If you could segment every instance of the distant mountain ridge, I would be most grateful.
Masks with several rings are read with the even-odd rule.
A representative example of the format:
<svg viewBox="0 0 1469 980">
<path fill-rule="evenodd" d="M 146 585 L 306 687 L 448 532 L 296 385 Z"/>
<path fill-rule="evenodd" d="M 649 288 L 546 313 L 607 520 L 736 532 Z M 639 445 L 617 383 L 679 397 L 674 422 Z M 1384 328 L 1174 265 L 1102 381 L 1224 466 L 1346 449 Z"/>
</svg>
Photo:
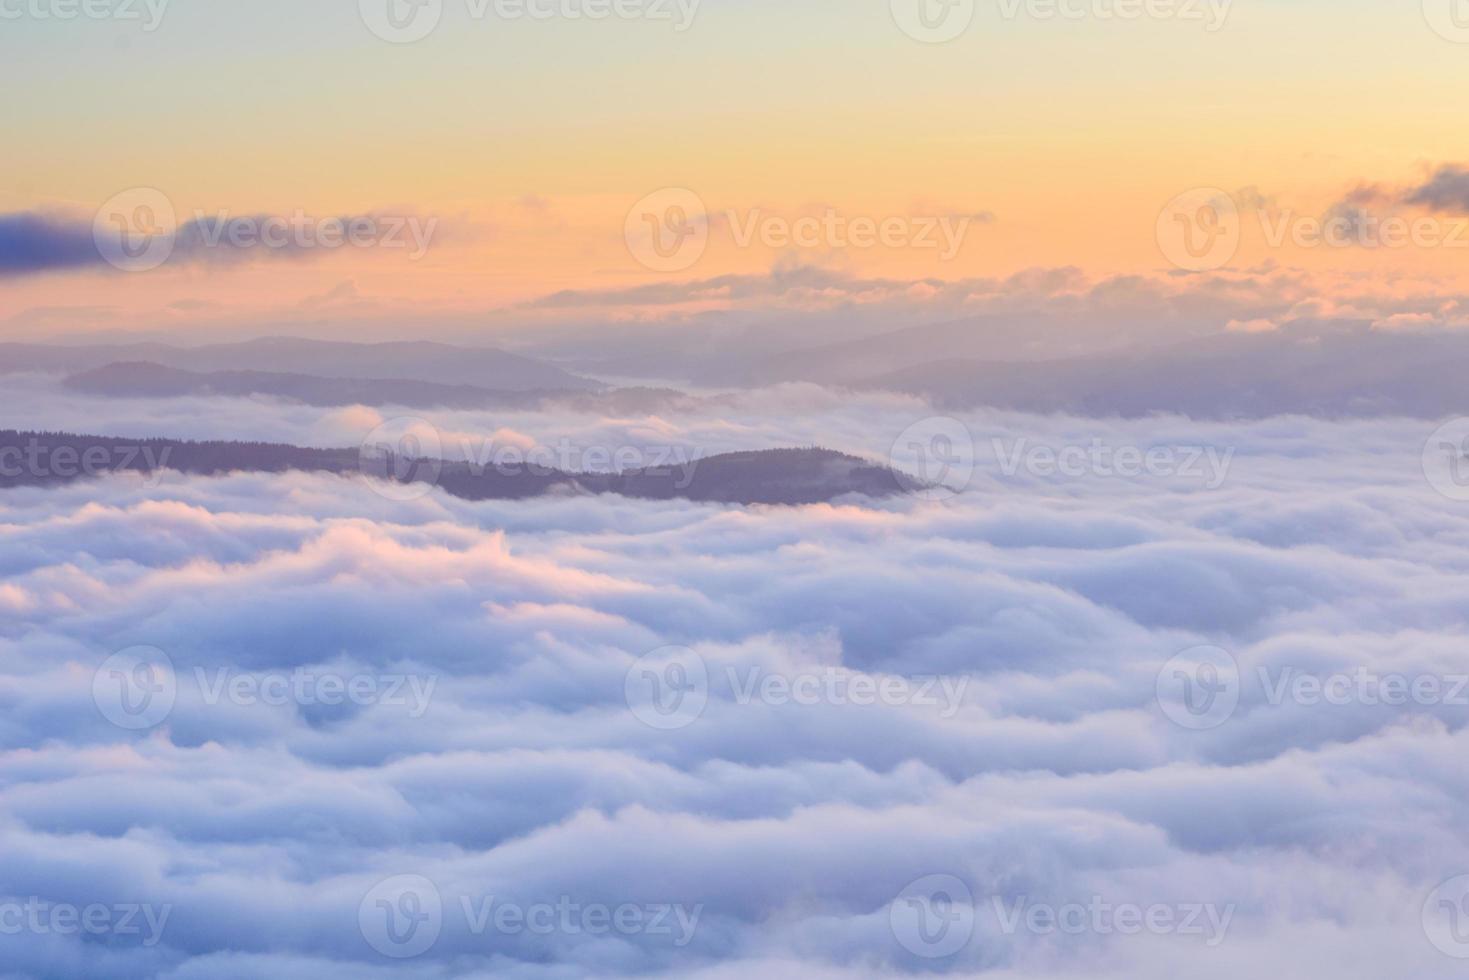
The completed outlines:
<svg viewBox="0 0 1469 980">
<path fill-rule="evenodd" d="M 816 346 L 788 351 L 758 360 L 743 370 L 741 380 L 758 385 L 795 381 L 806 381 L 834 385 L 854 384 L 883 373 L 920 366 L 942 358 L 991 358 L 999 350 L 1008 355 L 999 359 L 1024 365 L 1065 351 L 1067 331 L 1076 329 L 1073 320 L 1045 314 L 1019 313 L 1007 315 L 987 315 L 915 326 Z"/>
<path fill-rule="evenodd" d="M 574 473 L 539 467 L 477 467 L 467 463 L 403 458 L 367 453 L 357 449 L 313 449 L 279 444 L 141 439 L 0 430 L 0 488 L 59 485 L 118 472 L 154 473 L 169 470 L 208 476 L 236 472 L 319 472 L 342 476 L 367 476 L 399 484 L 433 483 L 451 495 L 469 500 L 524 499 L 555 493 L 615 494 L 640 499 L 750 504 L 795 505 L 821 503 L 852 495 L 883 498 L 914 490 L 914 481 L 893 469 L 850 455 L 826 449 L 782 449 L 733 453 L 617 473 Z"/>
<path fill-rule="evenodd" d="M 1130 417 L 1174 413 L 1202 419 L 1258 418 L 1286 414 L 1332 417 L 1400 416 L 1430 418 L 1469 414 L 1469 333 L 1411 334 L 1332 325 L 1322 330 L 1305 327 L 1259 333 L 1231 333 L 1164 348 L 1020 364 L 995 360 L 956 359 L 931 362 L 869 377 L 850 387 L 894 391 L 922 396 L 941 408 L 962 409 L 985 407 L 1031 412 Z"/>
<path fill-rule="evenodd" d="M 607 387 L 600 382 L 570 373 L 550 363 L 496 349 L 463 347 L 427 342 L 360 344 L 285 338 L 268 338 L 241 343 L 183 347 L 154 343 L 68 347 L 6 343 L 0 345 L 0 373 L 35 371 L 75 373 L 91 371 L 116 363 L 148 363 L 178 370 L 199 372 L 240 371 L 304 374 L 322 378 L 415 381 L 446 385 L 465 385 L 509 391 L 594 391 Z"/>
<path fill-rule="evenodd" d="M 1247 330 L 1220 330 L 1183 315 L 1163 316 L 1141 333 L 1124 324 L 1074 313 L 1015 312 L 924 324 L 752 357 L 712 348 L 690 370 L 701 384 L 750 387 L 801 381 L 845 389 L 891 391 L 923 397 L 942 409 L 993 408 L 1028 412 L 1131 417 L 1173 413 L 1201 419 L 1249 419 L 1291 414 L 1330 418 L 1393 416 L 1432 418 L 1469 414 L 1469 329 L 1395 329 L 1363 319 L 1297 319 L 1277 327 L 1263 321 Z"/>
<path fill-rule="evenodd" d="M 658 411 L 688 399 L 682 393 L 668 389 L 635 388 L 588 391 L 559 389 L 512 390 L 387 378 L 335 378 L 296 373 L 252 371 L 193 372 L 147 362 L 126 362 L 110 364 L 66 378 L 65 387 L 90 395 L 127 398 L 224 397 L 271 396 L 318 407 L 397 405 L 416 408 L 478 409 L 485 408 L 536 409 L 551 403 L 568 403 L 573 406 L 621 412 Z"/>
</svg>

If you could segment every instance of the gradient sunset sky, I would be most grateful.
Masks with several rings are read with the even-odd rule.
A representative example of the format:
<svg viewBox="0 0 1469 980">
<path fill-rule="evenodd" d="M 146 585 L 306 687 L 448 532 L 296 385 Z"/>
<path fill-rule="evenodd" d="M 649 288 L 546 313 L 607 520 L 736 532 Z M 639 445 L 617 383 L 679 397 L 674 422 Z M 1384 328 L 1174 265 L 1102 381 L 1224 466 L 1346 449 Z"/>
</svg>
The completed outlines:
<svg viewBox="0 0 1469 980">
<path fill-rule="evenodd" d="M 809 265 L 898 281 L 1003 277 L 1034 268 L 1076 267 L 1090 277 L 1178 275 L 1158 243 L 1159 215 L 1175 196 L 1203 186 L 1286 213 L 1318 216 L 1353 194 L 1450 225 L 1463 215 L 1452 194 L 1427 207 L 1412 194 L 1469 158 L 1462 106 L 1469 87 L 1469 45 L 1434 28 L 1435 0 L 1235 0 L 1217 31 L 1198 19 L 1039 18 L 1024 4 L 1008 19 L 998 0 L 980 0 L 969 29 L 947 44 L 922 43 L 901 31 L 888 0 L 702 0 L 687 31 L 665 20 L 472 19 L 465 0 L 446 0 L 439 28 L 416 44 L 389 44 L 368 30 L 356 0 L 222 4 L 174 0 L 151 33 L 139 21 L 41 19 L 25 12 L 30 0 L 9 0 L 0 45 L 8 92 L 0 213 L 87 222 L 118 192 L 140 187 L 160 190 L 180 215 L 405 215 L 439 221 L 429 254 L 414 262 L 400 249 L 343 249 L 326 254 L 178 263 L 135 275 L 96 265 L 16 272 L 0 277 L 0 339 L 41 338 L 109 329 L 184 330 L 254 317 L 427 315 L 464 316 L 510 308 L 558 291 L 609 291 Z M 739 246 L 719 215 L 797 217 L 830 211 L 852 218 L 966 217 L 962 248 L 949 260 L 930 249 Z M 1466 247 L 1326 248 L 1275 247 L 1247 216 L 1233 269 L 1267 262 L 1312 273 L 1376 277 L 1387 290 L 1405 276 L 1459 286 L 1469 259 Z M 637 262 L 624 235 L 630 207 L 665 187 L 691 190 L 715 216 L 707 250 L 690 268 L 661 273 Z M 1111 0 L 1076 0 L 1073 10 L 1109 9 Z"/>
</svg>

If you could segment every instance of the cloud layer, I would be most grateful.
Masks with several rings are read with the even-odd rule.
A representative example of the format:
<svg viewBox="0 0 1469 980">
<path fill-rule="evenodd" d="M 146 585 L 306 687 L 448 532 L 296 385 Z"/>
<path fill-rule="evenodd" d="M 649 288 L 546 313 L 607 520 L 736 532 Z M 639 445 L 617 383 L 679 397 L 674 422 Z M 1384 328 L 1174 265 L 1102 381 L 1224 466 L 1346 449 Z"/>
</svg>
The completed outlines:
<svg viewBox="0 0 1469 980">
<path fill-rule="evenodd" d="M 583 497 L 475 505 L 437 494 L 395 503 L 361 483 L 308 475 L 169 478 L 154 489 L 127 478 L 0 497 L 0 910 L 30 902 L 168 911 L 162 930 L 86 937 L 28 928 L 6 936 L 6 975 L 21 977 L 855 977 L 925 975 L 1060 977 L 1457 976 L 1459 967 L 1426 936 L 1421 914 L 1433 888 L 1468 869 L 1465 709 L 1448 694 L 1393 705 L 1359 694 L 1316 702 L 1290 685 L 1297 675 L 1451 678 L 1462 672 L 1469 512 L 1425 481 L 1421 422 L 1124 423 L 992 413 L 963 416 L 978 465 L 957 497 L 754 510 Z M 877 456 L 922 441 L 922 404 L 880 397 L 850 402 L 798 385 L 661 423 L 658 438 L 737 449 L 813 436 Z M 1164 665 L 1205 644 L 1238 664 L 1237 707 L 1224 718 L 1181 713 Z M 167 654 L 170 710 L 153 725 L 128 731 L 109 692 L 118 653 L 142 647 Z M 1088 916 L 1077 931 L 1015 926 L 1015 911 L 1101 904 L 1200 918 L 1131 932 Z M 904 897 L 936 876 L 963 883 L 954 950 L 911 928 Z M 656 423 L 532 414 L 500 421 L 537 439 L 629 437 Z M 372 917 L 425 909 L 425 881 L 436 897 L 431 944 L 404 957 Z M 671 656 L 708 679 L 682 675 L 700 708 L 639 696 L 646 666 L 666 682 Z M 242 431 L 286 435 L 312 426 L 297 410 L 259 404 L 234 416 Z M 200 400 L 178 429 L 221 425 L 232 402 Z M 1228 461 L 1219 482 L 1184 464 L 1191 446 Z M 166 406 L 119 402 L 112 427 L 137 425 Z M 1120 464 L 1125 449 L 1167 451 L 1142 473 Z M 504 906 L 554 923 L 547 932 L 492 915 Z M 585 909 L 623 910 L 623 926 L 597 930 Z M 434 421 L 453 432 L 484 420 L 453 412 Z M 330 677 L 375 683 L 334 699 Z M 351 418 L 321 438 L 335 440 L 376 420 Z"/>
</svg>

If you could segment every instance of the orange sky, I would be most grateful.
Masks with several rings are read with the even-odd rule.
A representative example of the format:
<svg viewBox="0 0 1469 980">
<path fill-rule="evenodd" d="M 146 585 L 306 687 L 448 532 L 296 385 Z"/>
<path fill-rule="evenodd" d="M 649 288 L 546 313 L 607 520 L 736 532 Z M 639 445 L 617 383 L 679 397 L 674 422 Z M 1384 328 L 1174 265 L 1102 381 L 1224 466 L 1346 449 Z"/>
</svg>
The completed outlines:
<svg viewBox="0 0 1469 980">
<path fill-rule="evenodd" d="M 297 257 L 177 263 L 144 273 L 76 270 L 0 280 L 0 334 L 116 326 L 135 328 L 312 310 L 473 312 L 510 306 L 551 292 L 763 273 L 778 263 L 813 264 L 897 279 L 1003 276 L 1031 267 L 1078 266 L 1092 276 L 1166 273 L 1171 266 L 1158 241 L 1158 215 L 1174 196 L 1195 187 L 1221 188 L 1245 204 L 1234 268 L 1269 260 L 1311 270 L 1347 270 L 1388 280 L 1402 273 L 1459 279 L 1469 246 L 1308 248 L 1269 242 L 1248 187 L 1279 217 L 1314 218 L 1364 181 L 1400 191 L 1422 184 L 1435 168 L 1469 159 L 1461 108 L 1469 72 L 1469 46 L 1436 34 L 1419 3 L 1236 2 L 1217 31 L 1181 18 L 1103 20 L 1108 0 L 1074 4 L 1085 17 L 1043 19 L 1022 2 L 1013 19 L 981 3 L 968 30 L 947 44 L 919 43 L 900 30 L 888 3 L 703 0 L 688 31 L 655 20 L 474 20 L 463 0 L 448 0 L 439 29 L 415 44 L 390 44 L 372 35 L 351 3 L 300 6 L 272 0 L 240 9 L 169 9 L 155 31 L 118 23 L 21 22 L 0 41 L 6 72 L 49 79 L 13 112 L 0 212 L 64 211 L 89 221 L 103 203 L 127 188 L 157 188 L 178 215 L 369 215 L 438 222 L 425 257 L 385 248 L 312 249 Z M 714 216 L 697 262 L 649 270 L 625 236 L 630 207 L 663 188 L 686 189 Z M 861 246 L 823 231 L 814 243 L 783 243 L 781 228 L 831 214 L 841 224 L 907 222 L 888 245 Z M 914 245 L 941 220 L 966 221 L 958 249 Z M 275 16 L 299 22 L 293 41 L 264 29 Z M 227 54 L 205 42 L 223 30 L 246 41 Z M 1456 242 L 1455 214 L 1437 214 L 1439 237 Z M 735 232 L 758 229 L 748 245 Z"/>
</svg>

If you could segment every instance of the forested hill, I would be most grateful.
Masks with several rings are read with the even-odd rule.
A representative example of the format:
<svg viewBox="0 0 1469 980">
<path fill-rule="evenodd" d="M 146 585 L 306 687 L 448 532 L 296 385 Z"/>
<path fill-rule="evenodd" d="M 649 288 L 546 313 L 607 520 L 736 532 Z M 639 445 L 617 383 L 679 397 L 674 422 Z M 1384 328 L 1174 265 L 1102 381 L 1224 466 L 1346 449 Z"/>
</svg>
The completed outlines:
<svg viewBox="0 0 1469 980">
<path fill-rule="evenodd" d="M 739 452 L 614 473 L 576 473 L 525 464 L 479 466 L 463 462 L 398 457 L 352 449 L 316 449 L 265 443 L 100 437 L 65 433 L 0 430 L 0 487 L 59 485 L 121 472 L 153 473 L 168 470 L 191 474 L 322 472 L 345 476 L 365 476 L 400 484 L 434 484 L 453 496 L 471 500 L 522 499 L 550 493 L 609 493 L 641 499 L 676 499 L 743 504 L 806 504 L 830 501 L 847 495 L 892 496 L 914 488 L 911 479 L 885 466 L 839 452 L 816 448 Z"/>
</svg>

